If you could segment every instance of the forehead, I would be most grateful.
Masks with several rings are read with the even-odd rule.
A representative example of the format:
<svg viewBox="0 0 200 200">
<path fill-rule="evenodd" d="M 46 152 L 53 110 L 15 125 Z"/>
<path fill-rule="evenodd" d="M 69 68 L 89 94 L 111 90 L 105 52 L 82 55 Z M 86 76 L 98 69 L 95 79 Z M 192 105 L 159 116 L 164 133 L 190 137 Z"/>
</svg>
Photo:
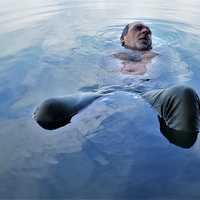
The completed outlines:
<svg viewBox="0 0 200 200">
<path fill-rule="evenodd" d="M 141 22 L 132 22 L 134 23 L 130 23 L 129 26 L 129 31 L 132 30 L 134 30 L 134 27 L 139 26 L 141 26 L 149 29 L 150 31 L 150 28 L 148 26 Z"/>
</svg>

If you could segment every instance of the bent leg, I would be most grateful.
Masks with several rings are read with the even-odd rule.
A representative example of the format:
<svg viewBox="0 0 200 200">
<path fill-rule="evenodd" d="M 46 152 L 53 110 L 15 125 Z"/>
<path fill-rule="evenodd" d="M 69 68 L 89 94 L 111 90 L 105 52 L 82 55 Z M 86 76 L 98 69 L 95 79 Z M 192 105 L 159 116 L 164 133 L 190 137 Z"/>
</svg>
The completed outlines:
<svg viewBox="0 0 200 200">
<path fill-rule="evenodd" d="M 199 129 L 200 102 L 199 98 L 197 94 L 194 90 L 189 87 L 185 86 L 177 86 L 175 87 L 171 87 L 166 89 L 156 90 L 151 91 L 144 94 L 143 96 L 152 106 L 158 113 L 159 117 L 160 127 L 161 133 L 172 143 L 185 148 L 189 148 L 195 143 Z"/>
<path fill-rule="evenodd" d="M 104 94 L 92 93 L 80 93 L 82 94 L 71 95 L 63 97 L 57 98 L 48 99 L 46 100 L 37 107 L 33 114 L 33 117 L 39 125 L 45 129 L 51 130 L 59 128 L 68 124 L 71 122 L 71 118 L 81 111 L 81 110 L 85 108 L 98 98 L 102 97 L 103 95 Z"/>
</svg>

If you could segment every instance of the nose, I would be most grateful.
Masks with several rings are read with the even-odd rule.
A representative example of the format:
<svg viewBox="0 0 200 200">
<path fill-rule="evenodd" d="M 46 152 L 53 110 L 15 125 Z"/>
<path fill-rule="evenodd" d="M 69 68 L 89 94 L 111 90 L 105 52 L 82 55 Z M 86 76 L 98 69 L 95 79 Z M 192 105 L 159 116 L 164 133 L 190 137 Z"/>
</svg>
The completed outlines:
<svg viewBox="0 0 200 200">
<path fill-rule="evenodd" d="M 149 32 L 148 28 L 144 27 L 143 28 L 141 31 L 141 33 L 143 33 L 144 34 Z"/>
</svg>

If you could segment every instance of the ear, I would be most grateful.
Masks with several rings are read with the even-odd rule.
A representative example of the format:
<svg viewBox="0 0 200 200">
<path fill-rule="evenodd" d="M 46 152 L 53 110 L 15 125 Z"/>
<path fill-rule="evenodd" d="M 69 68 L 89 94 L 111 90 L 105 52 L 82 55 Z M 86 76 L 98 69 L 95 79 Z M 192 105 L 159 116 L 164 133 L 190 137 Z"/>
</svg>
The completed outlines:
<svg viewBox="0 0 200 200">
<path fill-rule="evenodd" d="M 124 38 L 128 32 L 129 28 L 129 24 L 127 24 L 123 30 L 123 31 L 120 38 L 121 44 L 123 46 L 126 44 L 124 43 L 124 41 L 125 43 Z"/>
</svg>

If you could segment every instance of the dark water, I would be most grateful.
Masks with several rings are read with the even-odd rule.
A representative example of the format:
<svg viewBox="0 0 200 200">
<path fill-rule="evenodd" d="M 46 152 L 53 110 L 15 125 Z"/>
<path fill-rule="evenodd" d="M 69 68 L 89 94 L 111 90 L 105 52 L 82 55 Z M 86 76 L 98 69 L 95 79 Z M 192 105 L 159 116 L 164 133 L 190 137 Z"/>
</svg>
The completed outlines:
<svg viewBox="0 0 200 200">
<path fill-rule="evenodd" d="M 147 103 L 136 94 L 121 91 L 115 92 L 109 97 L 98 100 L 74 118 L 70 125 L 54 131 L 47 131 L 42 129 L 33 121 L 32 116 L 33 109 L 46 98 L 74 93 L 80 91 L 90 91 L 95 88 L 112 85 L 125 85 L 134 83 L 140 88 L 150 90 L 156 88 L 164 88 L 171 85 L 184 84 L 192 86 L 200 94 L 199 84 L 200 72 L 200 41 L 199 10 L 200 4 L 197 0 L 164 2 L 160 0 L 135 2 L 130 0 L 124 1 L 99 1 L 37 0 L 21 1 L 16 5 L 15 1 L 11 0 L 4 2 L 0 2 L 0 25 L 1 29 L 0 38 L 0 139 L 0 199 L 7 199 L 45 199 L 129 199 L 200 199 L 199 187 L 200 183 L 200 144 L 199 139 L 191 149 L 185 150 L 168 143 L 160 133 L 156 114 Z M 135 20 L 142 20 L 152 28 L 154 50 L 161 54 L 153 62 L 150 72 L 143 77 L 123 75 L 119 73 L 119 61 L 113 59 L 110 55 L 123 50 L 119 43 L 119 38 L 124 25 Z M 146 81 L 147 76 L 150 80 Z"/>
</svg>

